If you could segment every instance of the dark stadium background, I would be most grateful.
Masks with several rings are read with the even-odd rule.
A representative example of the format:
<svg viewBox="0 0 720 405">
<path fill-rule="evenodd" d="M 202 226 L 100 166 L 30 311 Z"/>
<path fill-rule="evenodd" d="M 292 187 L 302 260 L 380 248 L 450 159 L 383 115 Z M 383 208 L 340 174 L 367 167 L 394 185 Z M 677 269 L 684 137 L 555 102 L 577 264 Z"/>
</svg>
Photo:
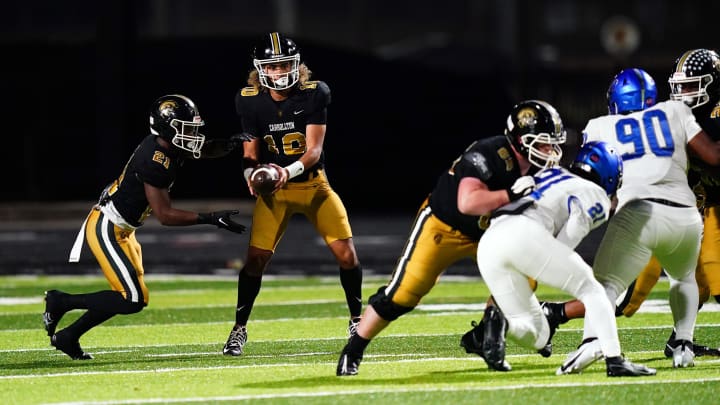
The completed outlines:
<svg viewBox="0 0 720 405">
<path fill-rule="evenodd" d="M 207 124 L 204 131 L 208 137 L 226 137 L 240 130 L 232 99 L 252 67 L 248 52 L 260 34 L 276 30 L 286 33 L 300 45 L 303 59 L 314 72 L 314 78 L 328 82 L 333 95 L 325 146 L 327 169 L 331 182 L 353 217 L 395 215 L 410 219 L 440 173 L 473 139 L 501 134 L 508 110 L 517 100 L 539 98 L 556 105 L 572 134 L 581 129 L 588 118 L 606 113 L 605 92 L 610 79 L 620 68 L 639 65 L 655 76 L 661 99 L 668 96 L 666 81 L 676 57 L 689 48 L 717 46 L 716 24 L 720 1 L 625 0 L 587 1 L 559 0 L 450 0 L 442 2 L 363 0 L 349 2 L 325 0 L 211 0 L 82 0 L 74 1 L 10 0 L 3 2 L 0 28 L 2 132 L 0 219 L 8 228 L 19 222 L 60 218 L 69 202 L 91 203 L 107 183 L 116 177 L 134 147 L 148 132 L 148 107 L 160 94 L 183 93 L 196 101 Z M 251 200 L 242 182 L 239 152 L 222 159 L 188 162 L 172 193 L 176 200 Z M 80 226 L 87 204 L 77 213 L 67 214 Z M 2 242 L 6 256 L 14 253 L 7 236 Z M 72 243 L 71 235 L 62 237 L 63 245 Z"/>
</svg>

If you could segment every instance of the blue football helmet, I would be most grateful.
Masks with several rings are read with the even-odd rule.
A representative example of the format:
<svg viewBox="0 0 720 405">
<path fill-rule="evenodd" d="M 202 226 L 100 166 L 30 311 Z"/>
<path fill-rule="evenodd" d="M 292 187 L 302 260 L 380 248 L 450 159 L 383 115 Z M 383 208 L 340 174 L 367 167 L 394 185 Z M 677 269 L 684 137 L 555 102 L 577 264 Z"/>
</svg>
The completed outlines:
<svg viewBox="0 0 720 405">
<path fill-rule="evenodd" d="M 622 184 L 623 170 L 622 159 L 612 146 L 605 142 L 599 141 L 592 141 L 584 144 L 578 153 L 574 161 L 570 166 L 570 171 L 601 186 L 606 191 L 609 196 L 614 194 Z"/>
<path fill-rule="evenodd" d="M 608 107 L 610 114 L 617 114 L 643 110 L 655 104 L 657 97 L 657 88 L 654 80 L 648 73 L 641 69 L 637 68 L 630 68 L 623 70 L 615 76 L 609 87 L 607 94 Z"/>
</svg>

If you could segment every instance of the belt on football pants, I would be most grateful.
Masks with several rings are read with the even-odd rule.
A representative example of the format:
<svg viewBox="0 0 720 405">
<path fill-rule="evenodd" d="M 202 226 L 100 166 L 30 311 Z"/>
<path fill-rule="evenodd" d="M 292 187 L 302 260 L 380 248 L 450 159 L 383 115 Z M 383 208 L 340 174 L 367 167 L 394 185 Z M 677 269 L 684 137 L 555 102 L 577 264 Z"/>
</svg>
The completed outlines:
<svg viewBox="0 0 720 405">
<path fill-rule="evenodd" d="M 668 206 L 672 207 L 683 208 L 691 208 L 691 206 L 677 203 L 669 200 L 664 199 L 652 198 L 646 198 L 643 200 L 649 201 Z"/>
</svg>

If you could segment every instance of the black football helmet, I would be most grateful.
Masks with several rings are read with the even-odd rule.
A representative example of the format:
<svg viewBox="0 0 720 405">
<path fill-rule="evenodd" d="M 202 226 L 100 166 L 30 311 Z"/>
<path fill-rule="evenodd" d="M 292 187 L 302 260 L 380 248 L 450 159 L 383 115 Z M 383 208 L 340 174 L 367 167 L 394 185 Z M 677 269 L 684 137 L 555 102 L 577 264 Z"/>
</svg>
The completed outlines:
<svg viewBox="0 0 720 405">
<path fill-rule="evenodd" d="M 262 85 L 268 88 L 276 90 L 283 90 L 291 87 L 297 83 L 299 79 L 300 53 L 298 48 L 294 41 L 282 34 L 277 32 L 273 32 L 264 36 L 260 42 L 254 46 L 252 55 L 253 59 L 253 63 L 259 75 L 259 80 Z M 269 65 L 276 65 L 279 64 L 288 64 L 288 70 L 281 73 L 269 72 Z"/>
<path fill-rule="evenodd" d="M 560 116 L 554 107 L 546 102 L 538 100 L 526 100 L 515 105 L 507 119 L 505 133 L 506 137 L 516 150 L 527 157 L 530 163 L 539 168 L 544 168 L 552 166 L 558 163 L 562 157 L 562 150 L 560 145 L 566 142 L 566 133 Z M 549 149 L 542 150 L 544 145 L 550 145 Z"/>
<path fill-rule="evenodd" d="M 199 133 L 199 127 L 203 126 L 204 122 L 200 117 L 198 109 L 192 100 L 182 95 L 176 94 L 172 95 L 166 95 L 159 98 L 153 103 L 150 114 L 150 127 L 151 133 L 160 137 L 168 141 L 177 148 L 191 152 L 195 158 L 199 158 L 203 144 L 204 144 L 205 136 Z"/>
<path fill-rule="evenodd" d="M 668 80 L 671 91 L 670 99 L 682 101 L 692 108 L 698 107 L 708 103 L 716 103 L 720 98 L 720 57 L 716 51 L 705 49 L 694 49 L 686 52 L 676 60 L 675 68 Z"/>
</svg>

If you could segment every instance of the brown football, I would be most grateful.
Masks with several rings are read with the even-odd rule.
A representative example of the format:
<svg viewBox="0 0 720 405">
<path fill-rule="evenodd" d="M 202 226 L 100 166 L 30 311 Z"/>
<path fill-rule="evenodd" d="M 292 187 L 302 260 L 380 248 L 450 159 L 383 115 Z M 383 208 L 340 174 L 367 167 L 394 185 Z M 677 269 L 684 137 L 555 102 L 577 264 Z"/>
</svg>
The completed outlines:
<svg viewBox="0 0 720 405">
<path fill-rule="evenodd" d="M 260 164 L 250 173 L 249 181 L 256 193 L 260 195 L 270 195 L 275 188 L 280 176 L 279 172 L 272 166 L 265 164 Z"/>
</svg>

